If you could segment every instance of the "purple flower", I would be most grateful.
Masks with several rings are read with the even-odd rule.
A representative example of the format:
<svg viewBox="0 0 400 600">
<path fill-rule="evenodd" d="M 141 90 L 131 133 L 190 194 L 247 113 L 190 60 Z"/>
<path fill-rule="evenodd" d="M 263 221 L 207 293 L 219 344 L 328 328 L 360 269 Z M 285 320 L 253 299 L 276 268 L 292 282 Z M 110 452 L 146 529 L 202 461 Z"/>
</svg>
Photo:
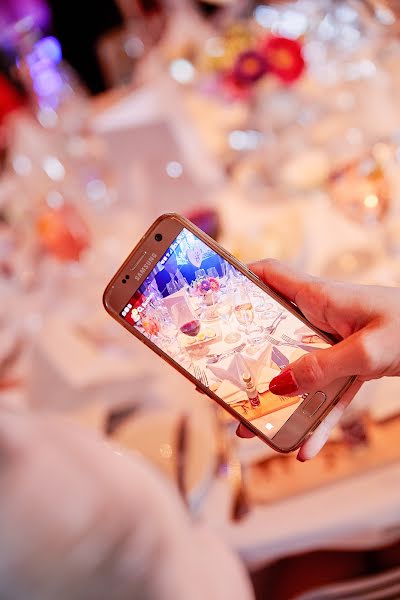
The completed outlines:
<svg viewBox="0 0 400 600">
<path fill-rule="evenodd" d="M 210 282 L 208 280 L 204 280 L 200 283 L 200 287 L 202 291 L 207 292 L 210 290 Z"/>
<path fill-rule="evenodd" d="M 264 76 L 268 69 L 267 61 L 261 53 L 255 50 L 249 50 L 240 54 L 237 59 L 232 72 L 234 78 L 237 83 L 246 85 L 254 83 Z"/>
</svg>

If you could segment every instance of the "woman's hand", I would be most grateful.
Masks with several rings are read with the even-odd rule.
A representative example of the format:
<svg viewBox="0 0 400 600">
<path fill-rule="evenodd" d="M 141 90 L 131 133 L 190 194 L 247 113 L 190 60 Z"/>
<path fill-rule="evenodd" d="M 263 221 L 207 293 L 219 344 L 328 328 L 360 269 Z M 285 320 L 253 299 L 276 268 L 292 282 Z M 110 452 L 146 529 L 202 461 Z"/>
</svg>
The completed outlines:
<svg viewBox="0 0 400 600">
<path fill-rule="evenodd" d="M 326 281 L 300 273 L 274 260 L 266 260 L 250 265 L 253 272 L 272 288 L 297 305 L 310 322 L 320 329 L 333 334 L 341 341 L 333 347 L 306 354 L 291 365 L 270 382 L 270 391 L 279 395 L 294 396 L 302 393 L 315 391 L 342 377 L 357 375 L 357 381 L 345 394 L 299 451 L 298 459 L 303 461 L 314 457 L 326 442 L 333 427 L 337 424 L 345 409 L 365 381 L 382 377 L 400 375 L 400 290 L 395 288 L 357 285 Z M 250 437 L 250 432 L 241 424 L 237 434 L 242 437 Z"/>
</svg>

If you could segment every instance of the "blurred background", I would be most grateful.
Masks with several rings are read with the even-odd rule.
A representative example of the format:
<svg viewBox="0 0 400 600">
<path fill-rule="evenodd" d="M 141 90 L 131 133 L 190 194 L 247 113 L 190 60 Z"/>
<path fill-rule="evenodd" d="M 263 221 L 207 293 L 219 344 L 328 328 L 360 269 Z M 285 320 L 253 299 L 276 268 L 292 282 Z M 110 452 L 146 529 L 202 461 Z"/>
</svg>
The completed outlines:
<svg viewBox="0 0 400 600">
<path fill-rule="evenodd" d="M 317 275 L 348 281 L 400 286 L 400 35 L 396 0 L 307 0 L 267 2 L 244 0 L 99 0 L 92 2 L 49 0 L 0 0 L 0 403 L 16 410 L 50 411 L 100 431 L 127 448 L 137 450 L 156 464 L 164 475 L 177 483 L 177 464 L 181 464 L 179 434 L 184 413 L 188 436 L 185 460 L 186 499 L 193 514 L 214 529 L 244 559 L 259 598 L 324 598 L 326 584 L 341 598 L 399 598 L 400 534 L 400 424 L 399 381 L 386 379 L 366 384 L 319 457 L 304 466 L 293 457 L 276 455 L 258 440 L 237 440 L 234 423 L 171 368 L 162 363 L 105 315 L 100 298 L 105 285 L 151 221 L 164 211 L 176 211 L 186 215 L 243 261 L 273 256 Z"/>
</svg>

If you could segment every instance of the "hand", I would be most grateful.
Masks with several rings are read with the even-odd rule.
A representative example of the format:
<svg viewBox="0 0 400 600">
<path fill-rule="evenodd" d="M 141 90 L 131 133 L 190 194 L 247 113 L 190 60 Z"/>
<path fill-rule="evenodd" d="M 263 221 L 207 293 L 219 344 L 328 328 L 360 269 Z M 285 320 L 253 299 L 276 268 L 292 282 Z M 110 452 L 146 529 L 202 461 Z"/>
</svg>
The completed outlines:
<svg viewBox="0 0 400 600">
<path fill-rule="evenodd" d="M 0 417 L 0 598 L 27 598 L 34 600 L 124 600 L 135 598 L 151 598 L 155 600 L 171 600 L 215 598 L 251 599 L 252 593 L 242 565 L 217 537 L 198 524 L 192 522 L 175 490 L 164 478 L 138 455 L 118 452 L 102 438 L 56 418 L 8 413 L 2 409 Z"/>
<path fill-rule="evenodd" d="M 250 265 L 251 270 L 267 284 L 287 299 L 295 303 L 310 322 L 320 329 L 335 335 L 341 341 L 332 347 L 306 354 L 292 364 L 270 382 L 270 391 L 279 395 L 293 396 L 306 392 L 314 392 L 341 377 L 357 375 L 357 381 L 345 394 L 299 451 L 298 459 L 304 461 L 314 457 L 327 441 L 330 431 L 335 427 L 347 406 L 365 381 L 382 377 L 400 375 L 400 347 L 398 339 L 400 328 L 400 290 L 395 288 L 357 285 L 326 281 L 300 273 L 274 260 L 266 260 Z M 242 424 L 237 430 L 240 437 L 253 437 Z"/>
</svg>

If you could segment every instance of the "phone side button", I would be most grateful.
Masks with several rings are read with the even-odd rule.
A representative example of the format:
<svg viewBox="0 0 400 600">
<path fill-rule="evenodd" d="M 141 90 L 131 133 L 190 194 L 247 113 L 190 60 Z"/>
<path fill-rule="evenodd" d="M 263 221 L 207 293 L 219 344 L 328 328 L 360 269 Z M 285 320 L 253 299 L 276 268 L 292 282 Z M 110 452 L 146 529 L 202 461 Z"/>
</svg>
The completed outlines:
<svg viewBox="0 0 400 600">
<path fill-rule="evenodd" d="M 322 405 L 327 399 L 327 397 L 325 393 L 321 391 L 318 391 L 314 394 L 307 400 L 302 408 L 302 413 L 311 418 L 319 409 Z"/>
</svg>

